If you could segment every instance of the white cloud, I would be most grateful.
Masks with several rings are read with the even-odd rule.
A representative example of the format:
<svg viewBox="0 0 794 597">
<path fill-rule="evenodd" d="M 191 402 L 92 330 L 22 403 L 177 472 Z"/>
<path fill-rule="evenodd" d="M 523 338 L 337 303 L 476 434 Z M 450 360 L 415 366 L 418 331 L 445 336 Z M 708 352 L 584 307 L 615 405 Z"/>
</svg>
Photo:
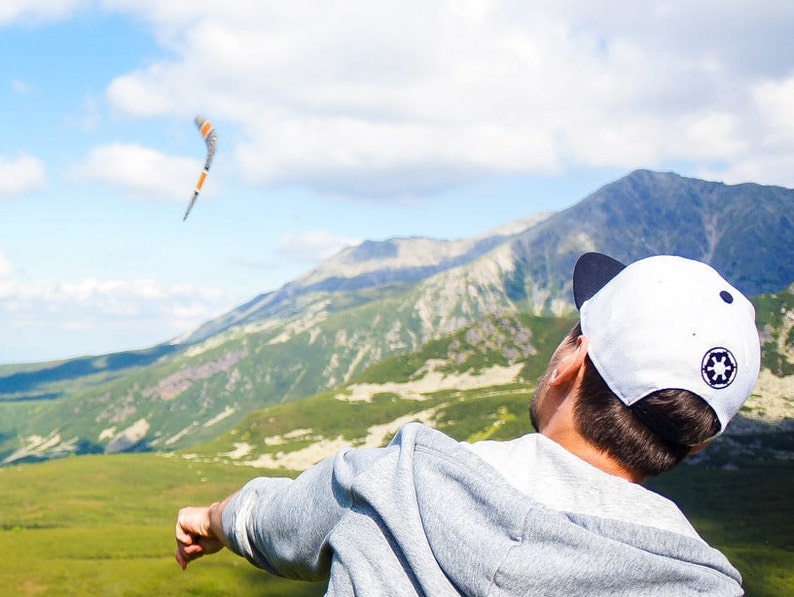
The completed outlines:
<svg viewBox="0 0 794 597">
<path fill-rule="evenodd" d="M 103 281 L 87 278 L 76 282 L 63 281 L 51 282 L 44 280 L 28 282 L 5 280 L 0 287 L 0 300 L 7 302 L 25 302 L 33 309 L 33 305 L 46 306 L 45 310 L 54 311 L 64 308 L 79 308 L 97 311 L 104 314 L 122 313 L 127 314 L 145 311 L 149 303 L 156 309 L 161 303 L 195 299 L 201 302 L 214 303 L 228 298 L 223 291 L 211 288 L 198 288 L 191 285 L 162 285 L 154 280 L 138 279 L 130 281 L 118 280 Z M 0 267 L 4 263 L 0 259 Z"/>
<path fill-rule="evenodd" d="M 39 159 L 29 156 L 22 156 L 15 160 L 8 160 L 0 156 L 0 198 L 19 195 L 42 190 L 46 188 L 46 178 L 43 165 Z"/>
<path fill-rule="evenodd" d="M 763 82 L 754 89 L 753 94 L 759 113 L 766 115 L 768 130 L 766 140 L 771 143 L 784 143 L 789 150 L 794 150 L 794 75 L 786 79 Z"/>
<path fill-rule="evenodd" d="M 167 198 L 183 201 L 192 189 L 201 170 L 201 161 L 193 159 L 169 156 L 155 150 L 138 145 L 117 143 L 95 147 L 80 166 L 74 168 L 70 175 L 81 182 L 97 182 L 121 189 L 136 197 L 154 199 Z"/>
<path fill-rule="evenodd" d="M 0 334 L 5 340 L 3 349 L 17 361 L 27 349 L 36 359 L 77 356 L 63 352 L 69 347 L 93 346 L 96 353 L 126 350 L 133 346 L 150 346 L 177 336 L 234 307 L 241 299 L 221 289 L 184 285 L 164 285 L 153 280 L 141 279 L 131 281 L 86 279 L 71 282 L 35 281 L 24 282 L 0 276 Z M 4 263 L 0 254 L 0 274 Z"/>
<path fill-rule="evenodd" d="M 0 26 L 20 22 L 37 22 L 55 20 L 62 18 L 89 4 L 88 0 L 4 0 L 0 5 Z"/>
<path fill-rule="evenodd" d="M 323 230 L 316 230 L 297 234 L 290 233 L 281 235 L 277 248 L 278 252 L 290 259 L 314 263 L 328 258 L 347 247 L 359 244 L 362 240 L 337 236 Z"/>
<path fill-rule="evenodd" d="M 106 95 L 119 112 L 140 116 L 201 111 L 240 127 L 244 134 L 234 143 L 239 167 L 249 180 L 263 184 L 300 184 L 331 192 L 370 195 L 430 192 L 479 177 L 509 173 L 557 172 L 569 166 L 662 167 L 668 162 L 725 163 L 728 170 L 768 160 L 775 151 L 760 133 L 781 113 L 753 110 L 758 80 L 777 86 L 794 67 L 794 4 L 764 1 L 749 12 L 741 1 L 692 3 L 681 0 L 654 5 L 624 1 L 610 2 L 610 9 L 582 2 L 526 3 L 477 1 L 440 3 L 394 1 L 331 3 L 196 2 L 183 4 L 150 1 L 105 0 L 105 8 L 134 12 L 151 24 L 172 57 L 116 78 Z M 769 99 L 781 108 L 787 124 L 791 113 L 785 102 Z"/>
</svg>

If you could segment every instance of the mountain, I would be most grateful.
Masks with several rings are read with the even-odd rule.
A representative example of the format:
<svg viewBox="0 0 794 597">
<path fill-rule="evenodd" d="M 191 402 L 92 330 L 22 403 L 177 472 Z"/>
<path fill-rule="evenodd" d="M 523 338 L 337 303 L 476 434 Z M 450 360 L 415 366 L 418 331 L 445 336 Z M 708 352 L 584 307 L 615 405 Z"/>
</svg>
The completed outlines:
<svg viewBox="0 0 794 597">
<path fill-rule="evenodd" d="M 505 277 L 499 282 L 508 299 L 532 311 L 559 314 L 571 310 L 570 275 L 576 259 L 583 251 L 598 250 L 626 262 L 657 254 L 676 254 L 710 263 L 743 292 L 751 296 L 783 289 L 794 280 L 794 190 L 755 184 L 728 185 L 683 177 L 676 174 L 639 170 L 605 186 L 562 213 L 535 215 L 474 239 L 444 241 L 422 238 L 368 241 L 356 247 L 346 249 L 311 272 L 275 292 L 264 294 L 181 339 L 185 343 L 195 342 L 228 327 L 291 313 L 300 296 L 315 292 L 353 290 L 426 280 L 481 259 L 476 276 L 496 270 Z"/>
<path fill-rule="evenodd" d="M 513 282 L 514 296 L 528 288 L 538 288 L 533 301 L 536 308 L 545 302 L 538 298 L 570 296 L 569 277 L 576 259 L 584 251 L 597 250 L 627 263 L 654 254 L 676 254 L 710 263 L 739 289 L 750 296 L 778 291 L 791 284 L 794 273 L 794 190 L 752 184 L 728 185 L 682 177 L 675 174 L 639 170 L 597 191 L 581 202 L 528 230 L 511 245 L 517 273 Z"/>
<path fill-rule="evenodd" d="M 294 313 L 299 296 L 314 293 L 349 291 L 420 281 L 443 271 L 470 263 L 497 247 L 511 240 L 518 234 L 553 214 L 534 214 L 470 239 L 442 240 L 417 237 L 413 238 L 394 238 L 383 241 L 366 241 L 357 246 L 346 248 L 311 271 L 276 291 L 261 295 L 227 314 L 204 324 L 195 331 L 179 339 L 180 343 L 195 343 L 230 327 Z"/>
<path fill-rule="evenodd" d="M 459 441 L 508 440 L 532 431 L 527 413 L 532 387 L 562 337 L 571 328 L 576 318 L 539 317 L 526 314 L 506 314 L 482 319 L 455 334 L 431 342 L 414 353 L 390 357 L 369 368 L 350 383 L 301 401 L 272 406 L 248 415 L 240 425 L 206 443 L 190 447 L 185 454 L 187 459 L 210 462 L 222 461 L 272 470 L 300 471 L 348 446 L 381 447 L 405 423 L 417 420 L 441 430 Z M 764 345 L 764 367 L 757 388 L 723 435 L 689 463 L 716 466 L 758 466 L 766 461 L 789 460 L 794 451 L 794 296 L 790 291 L 764 296 L 756 301 Z"/>
<path fill-rule="evenodd" d="M 48 363 L 0 367 L 0 464 L 72 453 L 178 449 L 213 440 L 242 422 L 247 414 L 270 405 L 284 404 L 342 387 L 391 356 L 409 354 L 491 317 L 522 315 L 560 318 L 573 315 L 570 276 L 576 257 L 586 250 L 601 250 L 627 262 L 658 252 L 679 254 L 712 262 L 726 277 L 750 295 L 781 292 L 794 282 L 794 227 L 792 216 L 794 190 L 750 184 L 731 186 L 681 177 L 676 174 L 638 171 L 600 189 L 565 211 L 515 222 L 475 238 L 449 241 L 418 238 L 371 241 L 344 251 L 283 288 L 265 294 L 171 342 L 142 351 Z M 777 364 L 790 362 L 788 352 L 778 350 Z M 534 382 L 532 376 L 519 378 L 525 385 Z"/>
</svg>

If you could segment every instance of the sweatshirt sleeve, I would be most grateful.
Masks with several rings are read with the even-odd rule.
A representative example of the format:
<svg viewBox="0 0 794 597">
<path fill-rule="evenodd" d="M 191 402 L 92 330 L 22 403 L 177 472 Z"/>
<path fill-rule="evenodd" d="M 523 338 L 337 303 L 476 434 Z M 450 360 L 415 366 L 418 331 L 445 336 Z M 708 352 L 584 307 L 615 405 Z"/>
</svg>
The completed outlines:
<svg viewBox="0 0 794 597">
<path fill-rule="evenodd" d="M 254 565 L 277 575 L 301 580 L 321 580 L 328 577 L 332 554 L 328 542 L 331 532 L 351 507 L 351 486 L 356 476 L 390 448 L 376 449 L 346 449 L 310 468 L 295 479 L 259 477 L 248 482 L 229 502 L 223 512 L 223 531 L 233 551 L 249 560 Z"/>
</svg>

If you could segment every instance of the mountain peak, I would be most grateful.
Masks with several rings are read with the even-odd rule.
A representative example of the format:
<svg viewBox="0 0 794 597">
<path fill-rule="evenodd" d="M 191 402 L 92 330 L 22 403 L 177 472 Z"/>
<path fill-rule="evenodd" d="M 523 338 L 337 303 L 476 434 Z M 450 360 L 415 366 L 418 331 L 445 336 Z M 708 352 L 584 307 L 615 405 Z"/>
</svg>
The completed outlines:
<svg viewBox="0 0 794 597">
<path fill-rule="evenodd" d="M 433 274 L 471 261 L 549 217 L 550 213 L 541 213 L 527 216 L 505 224 L 485 233 L 469 238 L 448 240 L 423 237 L 395 237 L 381 241 L 367 240 L 358 245 L 344 249 L 292 283 L 293 288 L 344 287 L 348 288 L 399 281 L 409 281 L 421 279 Z"/>
</svg>

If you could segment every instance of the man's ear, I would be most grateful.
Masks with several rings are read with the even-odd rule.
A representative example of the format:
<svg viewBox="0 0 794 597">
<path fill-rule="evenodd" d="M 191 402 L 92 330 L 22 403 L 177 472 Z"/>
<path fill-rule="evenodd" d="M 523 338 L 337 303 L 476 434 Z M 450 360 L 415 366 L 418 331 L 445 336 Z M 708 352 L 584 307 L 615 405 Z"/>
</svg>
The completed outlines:
<svg viewBox="0 0 794 597">
<path fill-rule="evenodd" d="M 558 362 L 549 381 L 550 385 L 555 386 L 559 386 L 573 382 L 578 376 L 584 364 L 590 342 L 586 336 L 580 335 L 576 340 L 573 346 L 568 349 Z"/>
</svg>

